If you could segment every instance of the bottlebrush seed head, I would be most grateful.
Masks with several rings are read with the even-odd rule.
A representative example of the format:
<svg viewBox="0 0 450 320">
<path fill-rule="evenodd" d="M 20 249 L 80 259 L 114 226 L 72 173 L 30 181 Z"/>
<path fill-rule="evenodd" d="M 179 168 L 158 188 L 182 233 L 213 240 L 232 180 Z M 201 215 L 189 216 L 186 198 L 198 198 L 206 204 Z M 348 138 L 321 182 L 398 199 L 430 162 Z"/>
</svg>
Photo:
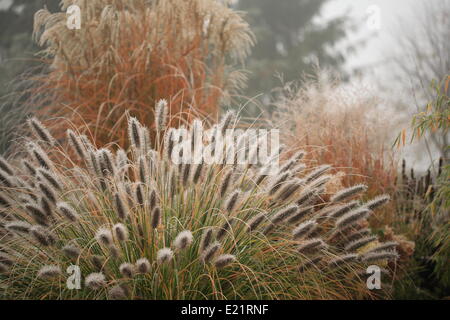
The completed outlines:
<svg viewBox="0 0 450 320">
<path fill-rule="evenodd" d="M 103 274 L 104 273 L 91 273 L 86 277 L 85 282 L 86 287 L 90 288 L 92 290 L 98 290 L 106 286 L 106 282 L 105 277 Z"/>
<path fill-rule="evenodd" d="M 149 261 L 145 258 L 141 258 L 136 261 L 135 266 L 136 272 L 144 274 L 150 272 L 151 266 Z"/>
<path fill-rule="evenodd" d="M 118 223 L 113 226 L 113 231 L 115 236 L 118 241 L 123 242 L 127 241 L 129 236 L 126 226 L 121 223 Z"/>
<path fill-rule="evenodd" d="M 49 279 L 56 278 L 62 275 L 61 269 L 59 266 L 53 265 L 45 265 L 47 266 L 43 266 L 38 272 L 37 276 L 42 279 L 48 280 Z"/>
<path fill-rule="evenodd" d="M 329 165 L 323 165 L 318 167 L 312 171 L 304 178 L 306 182 L 307 183 L 308 183 L 316 179 L 326 172 L 331 169 L 331 166 Z"/>
<path fill-rule="evenodd" d="M 32 226 L 28 222 L 22 221 L 13 221 L 8 223 L 5 226 L 6 229 L 11 232 L 21 234 L 28 234 Z"/>
<path fill-rule="evenodd" d="M 49 132 L 45 127 L 37 118 L 33 117 L 28 120 L 28 124 L 31 130 L 32 130 L 36 137 L 47 143 L 51 145 L 54 145 L 55 140 L 54 139 Z"/>
<path fill-rule="evenodd" d="M 116 210 L 118 216 L 121 220 L 125 220 L 128 216 L 129 215 L 129 211 L 128 207 L 125 202 L 122 198 L 120 194 L 121 193 L 116 192 L 114 195 L 114 198 Z"/>
<path fill-rule="evenodd" d="M 177 236 L 174 241 L 174 245 L 178 250 L 182 250 L 188 247 L 192 244 L 193 238 L 191 231 L 187 230 L 180 232 Z"/>
<path fill-rule="evenodd" d="M 0 157 L 0 169 L 7 173 L 9 175 L 14 175 L 14 171 L 13 169 L 7 161 L 1 156 Z"/>
<path fill-rule="evenodd" d="M 77 221 L 79 218 L 79 216 L 73 208 L 68 204 L 64 202 L 60 202 L 56 204 L 58 211 L 62 213 L 63 217 L 64 216 L 69 220 L 73 222 Z"/>
<path fill-rule="evenodd" d="M 319 252 L 327 248 L 326 244 L 322 239 L 318 238 L 312 238 L 314 239 L 305 240 L 301 242 L 297 249 L 299 253 L 307 255 Z"/>
<path fill-rule="evenodd" d="M 361 220 L 365 219 L 366 218 L 370 215 L 371 211 L 369 209 L 363 208 L 357 208 L 347 213 L 340 218 L 336 221 L 336 225 L 337 229 L 341 230 L 346 227 L 354 224 Z"/>
<path fill-rule="evenodd" d="M 259 225 L 263 222 L 266 217 L 267 216 L 263 213 L 260 213 L 258 214 L 248 221 L 248 231 L 251 232 L 256 230 Z"/>
<path fill-rule="evenodd" d="M 366 263 L 370 263 L 382 260 L 395 260 L 399 258 L 398 252 L 394 251 L 377 251 L 375 252 L 371 252 L 367 253 L 362 256 L 362 261 Z"/>
<path fill-rule="evenodd" d="M 103 244 L 101 245 L 109 246 L 113 244 L 113 238 L 112 234 L 110 230 L 104 227 L 103 227 L 99 229 L 98 230 L 95 237 L 98 243 Z"/>
<path fill-rule="evenodd" d="M 241 192 L 240 190 L 236 190 L 229 196 L 225 202 L 224 206 L 225 210 L 229 213 L 233 212 L 239 199 Z"/>
<path fill-rule="evenodd" d="M 310 234 L 316 229 L 318 225 L 316 221 L 312 220 L 309 220 L 299 225 L 294 229 L 292 233 L 294 240 L 296 240 L 301 239 L 306 237 Z"/>
<path fill-rule="evenodd" d="M 332 202 L 338 202 L 346 200 L 349 198 L 354 196 L 367 190 L 367 186 L 363 184 L 359 184 L 342 190 L 338 192 L 330 198 L 331 203 Z"/>
<path fill-rule="evenodd" d="M 228 254 L 223 254 L 219 256 L 218 256 L 214 262 L 215 267 L 219 269 L 224 268 L 232 263 L 236 261 L 236 257 L 234 255 Z"/>
<path fill-rule="evenodd" d="M 142 135 L 141 128 L 141 126 L 138 120 L 134 117 L 130 117 L 128 124 L 128 131 L 130 141 L 133 147 L 137 148 L 138 149 L 142 147 L 144 143 L 144 139 Z"/>
<path fill-rule="evenodd" d="M 219 250 L 221 246 L 222 245 L 218 242 L 215 242 L 207 247 L 202 254 L 202 260 L 205 264 L 211 261 L 212 259 Z"/>
<path fill-rule="evenodd" d="M 68 244 L 62 248 L 63 253 L 68 257 L 74 259 L 78 259 L 78 258 L 80 255 L 80 249 L 76 246 L 73 244 Z"/>
<path fill-rule="evenodd" d="M 158 206 L 153 209 L 151 217 L 151 226 L 154 230 L 155 229 L 159 226 L 161 217 L 161 210 Z"/>
<path fill-rule="evenodd" d="M 398 248 L 399 243 L 394 241 L 389 241 L 384 243 L 383 243 L 374 248 L 369 250 L 367 253 L 385 251 L 394 251 L 397 246 Z"/>
<path fill-rule="evenodd" d="M 368 209 L 373 211 L 374 210 L 379 207 L 384 205 L 390 201 L 390 196 L 388 195 L 381 195 L 371 200 L 364 204 L 364 208 L 365 207 Z"/>
<path fill-rule="evenodd" d="M 123 300 L 127 299 L 126 291 L 124 289 L 121 285 L 116 285 L 109 289 L 108 294 L 109 298 L 112 300 Z"/>
<path fill-rule="evenodd" d="M 161 265 L 161 264 L 168 263 L 173 259 L 173 251 L 169 248 L 162 248 L 164 249 L 160 249 L 157 253 L 157 263 Z"/>
<path fill-rule="evenodd" d="M 378 239 L 377 238 L 376 236 L 367 236 L 353 241 L 349 243 L 345 246 L 345 250 L 351 252 L 351 251 L 355 251 L 364 246 Z"/>
<path fill-rule="evenodd" d="M 134 275 L 135 271 L 135 267 L 133 264 L 129 263 L 122 263 L 119 268 L 120 273 L 126 278 L 132 278 Z"/>
<path fill-rule="evenodd" d="M 67 129 L 67 137 L 69 142 L 71 146 L 75 151 L 80 159 L 86 159 L 87 157 L 87 151 L 85 146 L 82 140 L 79 135 L 75 134 L 71 129 Z"/>
<path fill-rule="evenodd" d="M 291 205 L 287 207 L 283 209 L 282 209 L 275 214 L 271 219 L 272 223 L 276 225 L 277 224 L 279 224 L 283 222 L 291 216 L 298 212 L 299 208 L 297 205 Z"/>
<path fill-rule="evenodd" d="M 208 228 L 203 231 L 202 239 L 200 245 L 200 252 L 202 252 L 210 245 L 212 238 L 213 232 L 212 228 Z"/>
<path fill-rule="evenodd" d="M 158 101 L 156 105 L 155 112 L 156 128 L 158 132 L 162 132 L 166 127 L 168 118 L 168 105 L 167 100 L 163 99 L 162 99 Z"/>
</svg>

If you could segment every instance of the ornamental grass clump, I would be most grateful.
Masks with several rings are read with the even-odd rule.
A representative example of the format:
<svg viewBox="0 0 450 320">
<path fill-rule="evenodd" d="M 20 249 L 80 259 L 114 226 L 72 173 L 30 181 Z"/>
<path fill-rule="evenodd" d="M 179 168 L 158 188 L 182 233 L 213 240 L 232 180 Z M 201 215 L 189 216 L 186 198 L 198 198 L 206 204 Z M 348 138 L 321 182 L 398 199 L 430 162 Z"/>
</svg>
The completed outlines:
<svg viewBox="0 0 450 320">
<path fill-rule="evenodd" d="M 46 134 L 43 127 L 36 131 L 35 143 L 29 145 L 28 154 L 18 159 L 2 160 L 0 187 L 1 205 L 1 229 L 0 292 L 2 298 L 19 299 L 324 299 L 374 298 L 375 294 L 366 288 L 363 272 L 370 263 L 383 263 L 396 258 L 395 243 L 379 244 L 378 249 L 367 250 L 364 245 L 375 240 L 366 227 L 372 208 L 385 203 L 387 196 L 365 204 L 357 196 L 365 187 L 358 186 L 351 190 L 329 194 L 327 185 L 332 176 L 325 178 L 328 167 L 311 168 L 304 165 L 302 171 L 288 170 L 299 165 L 299 153 L 279 166 L 279 171 L 260 180 L 261 168 L 257 165 L 204 163 L 200 166 L 174 163 L 170 153 L 176 149 L 166 137 L 153 145 L 145 138 L 146 128 L 131 118 L 129 134 L 131 147 L 126 150 L 97 149 L 89 140 L 73 131 L 67 131 L 73 150 L 68 150 Z M 74 265 L 79 268 L 81 288 L 72 290 L 67 287 L 68 267 Z M 297 186 L 287 198 L 278 196 L 294 178 Z M 66 166 L 50 161 L 55 153 L 64 156 L 71 165 Z M 221 132 L 236 121 L 226 119 L 215 131 Z M 164 130 L 164 135 L 173 135 L 175 130 Z M 186 166 L 196 167 L 186 174 Z M 26 160 L 32 170 L 21 164 Z"/>
<path fill-rule="evenodd" d="M 26 92 L 31 110 L 43 118 L 51 114 L 53 119 L 61 116 L 71 121 L 80 132 L 90 132 L 97 145 L 102 146 L 114 141 L 124 148 L 127 142 L 125 109 L 151 129 L 151 138 L 161 129 L 160 122 L 166 115 L 174 115 L 172 125 L 175 125 L 196 113 L 206 116 L 217 116 L 220 103 L 229 103 L 246 83 L 246 76 L 240 69 L 254 42 L 254 37 L 242 15 L 219 1 L 213 0 L 171 0 L 159 1 L 137 0 L 122 1 L 100 0 L 62 0 L 60 12 L 50 12 L 46 7 L 36 12 L 34 22 L 34 37 L 38 45 L 43 48 L 39 56 L 46 67 L 43 73 L 31 77 L 32 86 Z M 72 5 L 80 7 L 81 19 L 80 29 L 72 30 L 67 27 L 68 16 L 65 11 Z M 54 136 L 59 139 L 65 132 L 65 123 L 52 122 Z M 158 100 L 165 97 L 171 97 L 167 102 L 170 108 L 159 108 Z M 33 131 L 43 138 L 48 135 L 37 126 L 33 126 Z M 81 143 L 72 139 L 76 145 Z"/>
</svg>

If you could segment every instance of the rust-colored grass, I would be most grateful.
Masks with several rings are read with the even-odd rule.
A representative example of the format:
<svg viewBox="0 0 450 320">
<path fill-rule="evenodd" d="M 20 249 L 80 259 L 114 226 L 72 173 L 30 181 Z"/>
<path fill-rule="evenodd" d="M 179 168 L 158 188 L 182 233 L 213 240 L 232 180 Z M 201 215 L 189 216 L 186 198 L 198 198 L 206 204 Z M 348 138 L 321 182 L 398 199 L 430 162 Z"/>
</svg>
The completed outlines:
<svg viewBox="0 0 450 320">
<path fill-rule="evenodd" d="M 53 119 L 66 118 L 81 132 L 91 132 L 95 142 L 99 147 L 111 142 L 126 147 L 126 113 L 136 117 L 150 128 L 154 127 L 154 106 L 159 99 L 169 97 L 171 117 L 174 122 L 189 119 L 192 113 L 215 118 L 221 102 L 229 100 L 245 81 L 243 74 L 231 67 L 246 57 L 253 42 L 253 37 L 240 15 L 216 1 L 208 0 L 183 1 L 173 0 L 149 2 L 141 0 L 126 1 L 94 0 L 62 1 L 62 11 L 72 4 L 80 5 L 82 15 L 82 25 L 80 30 L 69 30 L 66 25 L 66 13 L 50 13 L 46 10 L 37 11 L 35 18 L 35 36 L 39 44 L 45 48 L 41 57 L 49 66 L 48 72 L 35 78 L 35 83 L 29 103 L 33 104 L 41 119 L 47 119 L 49 114 Z M 63 131 L 59 120 L 52 124 L 56 137 L 61 139 Z"/>
</svg>

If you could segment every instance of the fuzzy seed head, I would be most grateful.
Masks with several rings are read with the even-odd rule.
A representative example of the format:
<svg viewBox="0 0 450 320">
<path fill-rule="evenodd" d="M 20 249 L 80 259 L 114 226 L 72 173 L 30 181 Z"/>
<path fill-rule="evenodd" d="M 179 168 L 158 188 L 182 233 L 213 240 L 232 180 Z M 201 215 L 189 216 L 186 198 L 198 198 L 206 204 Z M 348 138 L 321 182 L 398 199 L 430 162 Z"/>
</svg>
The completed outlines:
<svg viewBox="0 0 450 320">
<path fill-rule="evenodd" d="M 382 206 L 388 203 L 390 199 L 390 196 L 388 195 L 381 195 L 371 200 L 364 204 L 364 206 L 368 209 L 373 211 L 374 210 L 377 208 Z"/>
<path fill-rule="evenodd" d="M 54 145 L 54 139 L 49 132 L 44 126 L 37 118 L 33 117 L 28 120 L 28 124 L 30 128 L 33 132 L 36 137 L 47 143 L 51 145 Z"/>
<path fill-rule="evenodd" d="M 112 234 L 110 230 L 104 227 L 103 227 L 99 229 L 98 230 L 95 237 L 98 243 L 103 244 L 101 245 L 109 246 L 113 244 L 113 238 Z"/>
<path fill-rule="evenodd" d="M 22 221 L 13 221 L 6 224 L 5 227 L 8 231 L 19 234 L 28 234 L 32 226 L 28 222 Z"/>
<path fill-rule="evenodd" d="M 128 231 L 128 230 L 124 224 L 120 223 L 113 225 L 113 231 L 115 236 L 118 241 L 123 242 L 127 241 L 129 236 Z"/>
<path fill-rule="evenodd" d="M 306 237 L 316 230 L 317 226 L 318 226 L 317 222 L 313 220 L 309 220 L 299 225 L 294 229 L 292 233 L 294 240 L 298 240 Z"/>
<path fill-rule="evenodd" d="M 68 244 L 62 248 L 63 253 L 68 257 L 72 259 L 78 259 L 78 258 L 80 255 L 80 249 L 76 246 L 73 244 Z"/>
<path fill-rule="evenodd" d="M 133 264 L 129 263 L 122 263 L 119 268 L 120 273 L 126 278 L 132 278 L 134 275 L 135 271 L 135 267 Z"/>
<path fill-rule="evenodd" d="M 187 230 L 180 232 L 177 236 L 174 241 L 174 245 L 178 250 L 182 250 L 188 247 L 192 244 L 193 238 L 191 231 Z"/>
<path fill-rule="evenodd" d="M 169 263 L 173 258 L 173 251 L 169 248 L 162 248 L 164 249 L 160 249 L 157 253 L 157 263 L 160 264 Z"/>
<path fill-rule="evenodd" d="M 145 258 L 141 258 L 137 260 L 135 264 L 135 268 L 136 272 L 144 274 L 149 272 L 151 268 L 150 262 Z"/>
<path fill-rule="evenodd" d="M 86 277 L 85 282 L 86 287 L 90 288 L 92 290 L 98 290 L 104 287 L 106 284 L 105 275 L 104 277 L 103 273 L 91 273 Z"/>
<path fill-rule="evenodd" d="M 61 269 L 59 266 L 53 265 L 45 265 L 47 266 L 43 266 L 38 272 L 38 277 L 42 279 L 48 280 L 51 279 L 56 278 L 62 275 Z"/>
<path fill-rule="evenodd" d="M 331 203 L 332 202 L 338 202 L 343 201 L 367 190 L 367 186 L 363 184 L 359 184 L 342 190 L 338 192 L 330 198 Z"/>
<path fill-rule="evenodd" d="M 151 219 L 151 226 L 154 230 L 155 229 L 159 226 L 161 218 L 161 211 L 160 207 L 155 207 L 152 212 Z"/>
<path fill-rule="evenodd" d="M 56 206 L 57 206 L 57 210 L 65 217 L 70 221 L 74 222 L 78 220 L 79 218 L 79 216 L 75 210 L 68 204 L 64 202 L 58 202 Z"/>
<path fill-rule="evenodd" d="M 236 257 L 234 255 L 228 254 L 223 254 L 219 256 L 218 256 L 214 262 L 215 267 L 219 269 L 223 268 L 227 266 L 236 261 Z"/>
<path fill-rule="evenodd" d="M 206 248 L 202 254 L 202 260 L 205 264 L 211 261 L 212 259 L 219 250 L 221 246 L 222 245 L 218 242 L 215 242 Z"/>
</svg>

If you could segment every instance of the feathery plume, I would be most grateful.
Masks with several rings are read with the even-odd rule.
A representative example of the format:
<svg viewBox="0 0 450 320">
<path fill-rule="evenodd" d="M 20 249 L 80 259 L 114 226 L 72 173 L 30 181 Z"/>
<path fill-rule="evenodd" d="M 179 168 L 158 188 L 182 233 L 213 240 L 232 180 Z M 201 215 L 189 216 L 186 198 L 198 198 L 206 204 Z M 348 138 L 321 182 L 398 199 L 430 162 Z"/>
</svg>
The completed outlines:
<svg viewBox="0 0 450 320">
<path fill-rule="evenodd" d="M 122 220 L 124 220 L 128 217 L 129 213 L 129 211 L 128 207 L 124 201 L 123 200 L 121 196 L 117 191 L 114 195 L 115 206 L 118 217 Z"/>
<path fill-rule="evenodd" d="M 158 204 L 158 200 L 156 190 L 153 189 L 150 194 L 150 198 L 149 203 L 150 210 L 153 210 L 156 206 Z"/>
<path fill-rule="evenodd" d="M 334 176 L 330 175 L 321 175 L 321 176 L 314 180 L 309 183 L 309 187 L 312 188 L 317 189 L 322 187 L 328 183 L 332 178 Z"/>
<path fill-rule="evenodd" d="M 192 179 L 194 184 L 197 184 L 201 176 L 203 167 L 203 162 L 201 162 L 201 163 L 197 165 L 193 175 L 193 179 Z"/>
<path fill-rule="evenodd" d="M 359 184 L 342 190 L 333 195 L 330 199 L 331 202 L 339 202 L 347 199 L 367 190 L 367 186 L 363 184 Z"/>
<path fill-rule="evenodd" d="M 135 267 L 133 264 L 129 263 L 123 263 L 119 266 L 119 270 L 122 275 L 127 278 L 132 278 L 134 275 L 135 271 Z"/>
<path fill-rule="evenodd" d="M 275 198 L 276 201 L 285 201 L 295 194 L 301 187 L 303 182 L 303 180 L 295 178 L 295 179 L 289 181 L 282 187 L 278 193 Z"/>
<path fill-rule="evenodd" d="M 297 251 L 302 254 L 312 254 L 322 250 L 326 249 L 327 247 L 326 243 L 321 239 L 319 238 L 312 238 L 314 239 L 310 239 L 302 241 L 300 245 L 297 247 Z"/>
<path fill-rule="evenodd" d="M 346 237 L 346 239 L 348 242 L 352 242 L 368 236 L 372 233 L 371 232 L 369 229 L 365 228 L 366 229 L 359 230 L 355 232 L 352 233 Z"/>
<path fill-rule="evenodd" d="M 297 205 L 301 206 L 303 205 L 304 206 L 310 203 L 317 195 L 319 191 L 317 189 L 308 187 L 301 192 L 300 196 L 296 201 Z"/>
<path fill-rule="evenodd" d="M 98 243 L 102 244 L 106 246 L 109 246 L 113 244 L 113 239 L 112 234 L 110 230 L 104 227 L 101 227 L 96 233 L 95 237 Z"/>
<path fill-rule="evenodd" d="M 399 258 L 398 252 L 394 251 L 377 251 L 375 252 L 371 252 L 365 253 L 362 257 L 362 261 L 366 263 L 370 263 L 382 260 L 395 260 Z"/>
<path fill-rule="evenodd" d="M 128 158 L 127 154 L 124 150 L 120 148 L 116 153 L 116 167 L 120 169 L 123 169 L 128 163 Z"/>
<path fill-rule="evenodd" d="M 205 264 L 211 261 L 211 260 L 219 250 L 221 246 L 222 245 L 218 242 L 215 242 L 207 247 L 203 252 L 202 255 L 202 260 Z"/>
<path fill-rule="evenodd" d="M 154 230 L 155 229 L 159 226 L 161 217 L 161 210 L 158 206 L 154 208 L 151 215 L 151 226 Z"/>
<path fill-rule="evenodd" d="M 157 132 L 161 132 L 166 128 L 168 115 L 168 107 L 167 100 L 163 99 L 162 99 L 157 102 L 155 110 L 155 114 L 156 126 Z"/>
<path fill-rule="evenodd" d="M 346 255 L 339 256 L 333 259 L 328 262 L 328 266 L 331 267 L 335 268 L 339 268 L 347 264 L 354 262 L 359 258 L 358 254 L 344 254 Z"/>
<path fill-rule="evenodd" d="M 281 186 L 291 174 L 291 172 L 289 171 L 283 173 L 278 175 L 271 184 L 269 188 L 269 195 L 273 195 L 278 191 Z"/>
<path fill-rule="evenodd" d="M 87 154 L 86 148 L 82 140 L 79 135 L 75 134 L 71 129 L 67 129 L 67 137 L 70 145 L 75 151 L 80 159 L 86 159 L 87 157 L 86 152 Z"/>
<path fill-rule="evenodd" d="M 85 279 L 85 286 L 93 290 L 98 290 L 104 287 L 106 284 L 105 275 L 104 277 L 103 273 L 90 273 Z"/>
<path fill-rule="evenodd" d="M 397 242 L 393 241 L 390 241 L 383 243 L 374 248 L 373 248 L 366 252 L 367 253 L 377 252 L 384 251 L 392 251 L 400 244 Z"/>
<path fill-rule="evenodd" d="M 306 237 L 313 232 L 314 232 L 318 225 L 316 221 L 312 220 L 309 220 L 299 225 L 293 230 L 292 235 L 295 241 L 296 240 L 301 239 Z"/>
<path fill-rule="evenodd" d="M 299 210 L 299 207 L 296 205 L 291 205 L 279 211 L 271 218 L 271 222 L 276 225 L 284 221 L 294 214 Z"/>
<path fill-rule="evenodd" d="M 139 149 L 143 146 L 144 142 L 144 141 L 141 130 L 141 125 L 138 120 L 134 117 L 130 117 L 128 125 L 128 130 L 129 138 L 131 143 L 135 148 Z"/>
<path fill-rule="evenodd" d="M 219 256 L 218 256 L 214 262 L 215 267 L 219 269 L 227 266 L 236 261 L 236 257 L 234 255 L 228 254 L 223 254 Z"/>
<path fill-rule="evenodd" d="M 6 229 L 11 232 L 21 234 L 28 234 L 32 226 L 28 222 L 22 221 L 13 221 L 8 223 L 5 226 Z"/>
<path fill-rule="evenodd" d="M 35 143 L 31 142 L 30 141 L 29 146 L 30 154 L 32 155 L 34 159 L 38 162 L 40 166 L 50 170 L 52 166 L 50 160 L 40 146 Z"/>
<path fill-rule="evenodd" d="M 240 190 L 236 190 L 229 196 L 225 202 L 224 207 L 226 211 L 226 212 L 230 213 L 234 210 L 239 199 L 240 194 L 241 192 Z"/>
<path fill-rule="evenodd" d="M 164 145 L 165 154 L 168 159 L 171 159 L 174 147 L 174 128 L 170 128 L 165 134 Z"/>
<path fill-rule="evenodd" d="M 121 285 L 116 285 L 109 289 L 108 294 L 109 298 L 112 300 L 123 300 L 127 299 L 127 295 L 125 290 L 124 289 Z"/>
<path fill-rule="evenodd" d="M 62 275 L 62 273 L 60 267 L 55 265 L 47 265 L 40 268 L 42 269 L 39 270 L 37 275 L 39 278 L 48 280 L 49 279 L 56 278 Z"/>
<path fill-rule="evenodd" d="M 162 248 L 164 249 L 160 249 L 157 253 L 157 263 L 159 264 L 168 263 L 172 260 L 173 256 L 173 251 L 169 248 Z"/>
<path fill-rule="evenodd" d="M 219 189 L 220 189 L 220 196 L 223 197 L 224 197 L 231 183 L 232 173 L 233 175 L 233 170 L 231 169 L 227 171 L 223 177 L 222 182 Z"/>
<path fill-rule="evenodd" d="M 11 176 L 4 171 L 5 170 L 0 169 L 0 185 L 2 185 L 8 188 L 13 188 L 14 186 L 14 184 Z"/>
<path fill-rule="evenodd" d="M 380 195 L 364 204 L 364 207 L 372 211 L 381 206 L 385 205 L 390 200 L 390 196 L 388 195 Z"/>
<path fill-rule="evenodd" d="M 228 111 L 224 116 L 219 126 L 221 131 L 222 135 L 224 135 L 226 131 L 230 126 L 235 118 L 235 113 L 232 111 Z"/>
<path fill-rule="evenodd" d="M 312 212 L 313 208 L 311 207 L 301 207 L 297 212 L 288 218 L 287 223 L 290 225 L 294 224 L 298 222 L 307 215 Z"/>
<path fill-rule="evenodd" d="M 142 183 L 137 183 L 135 187 L 135 198 L 137 203 L 141 208 L 144 204 L 144 188 Z"/>
<path fill-rule="evenodd" d="M 248 231 L 251 232 L 256 230 L 257 228 L 263 221 L 266 217 L 267 216 L 263 213 L 256 214 L 253 218 L 248 221 Z"/>
<path fill-rule="evenodd" d="M 189 180 L 191 168 L 191 164 L 187 163 L 186 163 L 183 168 L 182 179 L 182 183 L 185 188 L 187 187 L 187 184 Z"/>
<path fill-rule="evenodd" d="M 57 210 L 62 213 L 63 217 L 64 216 L 69 220 L 73 222 L 77 221 L 79 218 L 79 216 L 75 210 L 68 204 L 64 202 L 58 202 L 56 206 L 57 206 Z"/>
<path fill-rule="evenodd" d="M 73 244 L 68 244 L 62 248 L 63 253 L 68 257 L 72 259 L 78 259 L 78 258 L 80 255 L 80 249 L 76 246 Z"/>
<path fill-rule="evenodd" d="M 56 204 L 57 200 L 57 197 L 55 192 L 53 188 L 48 184 L 43 182 L 39 182 L 38 185 L 38 186 L 40 190 L 43 194 L 51 203 Z"/>
<path fill-rule="evenodd" d="M 8 162 L 8 161 L 5 160 L 3 156 L 0 156 L 0 169 L 7 173 L 9 175 L 14 175 L 14 171 L 13 169 Z"/>
<path fill-rule="evenodd" d="M 48 226 L 49 223 L 48 218 L 48 217 L 42 209 L 37 206 L 32 204 L 29 204 L 25 206 L 26 210 L 28 211 L 35 221 L 37 223 L 41 225 Z"/>
<path fill-rule="evenodd" d="M 37 225 L 30 227 L 30 233 L 36 241 L 42 245 L 43 246 L 49 246 L 54 244 L 55 243 L 55 239 L 51 233 L 46 229 L 41 226 Z"/>
<path fill-rule="evenodd" d="M 355 200 L 348 203 L 342 205 L 338 205 L 334 211 L 330 212 L 329 216 L 335 219 L 336 219 L 349 212 L 352 210 L 356 209 L 359 205 L 359 201 L 357 201 Z"/>
<path fill-rule="evenodd" d="M 32 166 L 30 162 L 24 159 L 23 161 L 22 159 L 22 167 L 32 176 L 34 176 L 36 173 L 36 169 Z"/>
<path fill-rule="evenodd" d="M 208 228 L 204 230 L 199 248 L 200 250 L 200 252 L 202 252 L 210 245 L 212 238 L 213 231 L 212 228 Z"/>
<path fill-rule="evenodd" d="M 148 184 L 148 170 L 146 158 L 147 157 L 141 156 L 138 159 L 138 172 L 140 181 L 145 184 Z"/>
<path fill-rule="evenodd" d="M 62 190 L 62 187 L 60 182 L 58 178 L 51 172 L 44 168 L 38 168 L 36 171 L 39 176 L 43 178 L 54 188 L 58 190 Z"/>
<path fill-rule="evenodd" d="M 149 272 L 151 268 L 151 266 L 147 258 L 141 258 L 137 260 L 135 264 L 135 268 L 136 272 L 144 274 Z"/>
<path fill-rule="evenodd" d="M 347 213 L 341 217 L 336 221 L 336 227 L 341 230 L 346 227 L 354 224 L 361 220 L 366 218 L 370 215 L 371 211 L 365 208 L 357 208 Z"/>
<path fill-rule="evenodd" d="M 366 236 L 368 237 L 363 237 L 359 239 L 350 242 L 345 246 L 345 250 L 351 252 L 351 251 L 355 251 L 364 246 L 378 239 L 377 238 L 376 236 Z"/>
<path fill-rule="evenodd" d="M 306 182 L 307 183 L 308 183 L 316 179 L 329 170 L 332 167 L 329 165 L 323 165 L 318 167 L 312 171 L 304 178 Z"/>
<path fill-rule="evenodd" d="M 232 219 L 230 220 L 226 219 L 228 220 L 221 226 L 217 232 L 216 237 L 216 238 L 218 241 L 222 240 L 230 229 L 233 221 Z"/>
<path fill-rule="evenodd" d="M 127 241 L 129 236 L 128 233 L 126 226 L 121 223 L 118 223 L 114 225 L 112 229 L 117 240 L 121 242 Z"/>
<path fill-rule="evenodd" d="M 30 128 L 32 130 L 36 137 L 47 143 L 51 145 L 54 145 L 55 140 L 54 139 L 49 132 L 37 118 L 33 117 L 33 118 L 28 119 L 28 124 Z"/>
<path fill-rule="evenodd" d="M 97 161 L 100 165 L 101 171 L 103 175 L 104 176 L 113 175 L 115 174 L 115 170 L 114 166 L 113 157 L 112 153 L 107 149 L 100 149 L 98 152 L 98 159 Z"/>
<path fill-rule="evenodd" d="M 184 230 L 178 234 L 174 241 L 174 245 L 178 250 L 182 250 L 190 246 L 193 240 L 193 236 L 190 230 Z"/>
</svg>

